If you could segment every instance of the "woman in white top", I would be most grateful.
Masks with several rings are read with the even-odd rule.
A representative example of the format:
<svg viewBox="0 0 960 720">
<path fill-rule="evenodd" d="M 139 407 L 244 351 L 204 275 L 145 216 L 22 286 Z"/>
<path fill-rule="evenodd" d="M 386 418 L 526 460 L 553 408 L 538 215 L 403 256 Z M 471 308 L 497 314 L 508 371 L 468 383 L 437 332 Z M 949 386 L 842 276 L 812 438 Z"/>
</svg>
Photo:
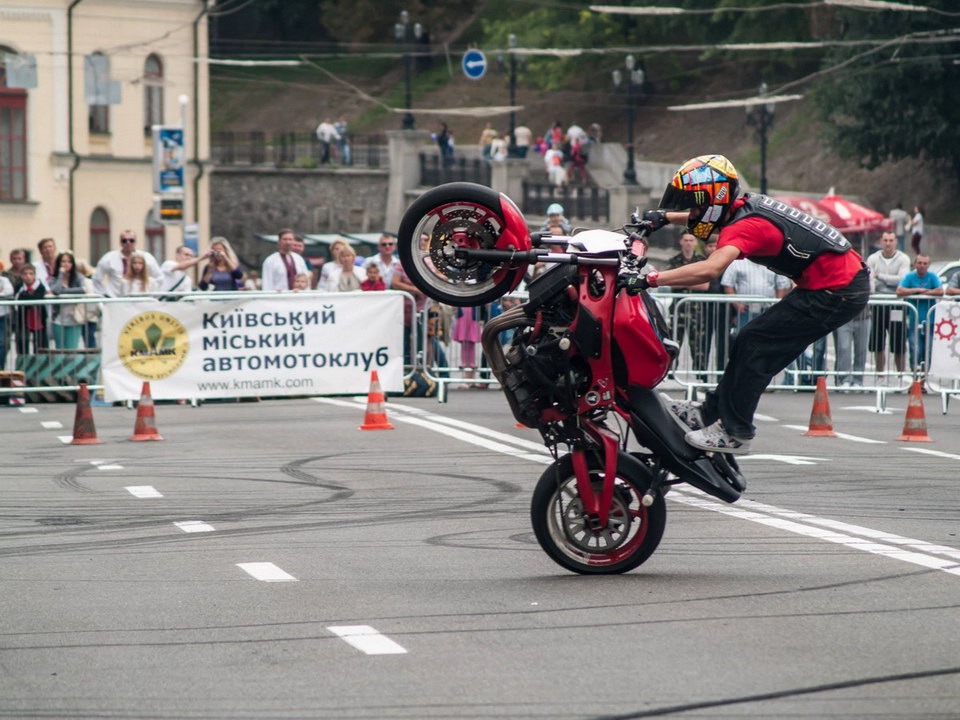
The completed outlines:
<svg viewBox="0 0 960 720">
<path fill-rule="evenodd" d="M 365 271 L 355 265 L 356 253 L 350 245 L 343 245 L 336 257 L 336 264 L 331 266 L 326 282 L 322 288 L 325 292 L 343 292 L 360 290 L 360 285 L 366 278 Z"/>
<path fill-rule="evenodd" d="M 920 247 L 924 232 L 924 225 L 923 208 L 919 206 L 914 206 L 913 210 L 914 214 L 910 222 L 911 240 L 911 245 L 913 250 L 916 255 L 920 255 Z"/>
<path fill-rule="evenodd" d="M 128 266 L 122 278 L 122 295 L 142 294 L 151 292 L 158 289 L 158 282 L 148 274 L 146 258 L 141 254 L 135 252 L 129 257 Z"/>
</svg>

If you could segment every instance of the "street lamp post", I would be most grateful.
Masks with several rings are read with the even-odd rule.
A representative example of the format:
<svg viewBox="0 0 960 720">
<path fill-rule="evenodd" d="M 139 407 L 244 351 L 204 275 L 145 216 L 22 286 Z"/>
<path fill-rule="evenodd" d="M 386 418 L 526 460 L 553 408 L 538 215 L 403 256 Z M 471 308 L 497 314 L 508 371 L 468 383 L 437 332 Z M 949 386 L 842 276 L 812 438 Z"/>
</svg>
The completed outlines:
<svg viewBox="0 0 960 720">
<path fill-rule="evenodd" d="M 768 189 L 767 180 L 767 154 L 768 132 L 773 126 L 775 107 L 775 103 L 767 103 L 746 108 L 746 120 L 747 124 L 756 128 L 760 147 L 761 176 L 760 181 L 760 194 L 766 194 Z M 767 94 L 768 88 L 766 82 L 761 82 L 758 93 L 761 97 Z"/>
<path fill-rule="evenodd" d="M 402 123 L 402 129 L 409 130 L 414 129 L 415 123 L 411 108 L 411 66 L 412 58 L 409 49 L 411 38 L 410 16 L 408 11 L 403 10 L 400 15 L 400 21 L 395 24 L 395 36 L 398 42 L 407 46 L 404 53 L 405 79 L 405 112 Z M 422 25 L 418 21 L 412 25 L 412 40 L 419 40 L 423 32 Z"/>
<path fill-rule="evenodd" d="M 516 107 L 516 66 L 517 68 L 516 56 L 513 51 L 517 44 L 516 34 L 508 34 L 509 62 L 509 80 L 510 102 L 511 107 Z M 508 154 L 512 157 L 516 156 L 516 141 L 515 137 L 516 121 L 516 112 L 511 109 L 509 131 L 510 139 L 508 149 Z"/>
<path fill-rule="evenodd" d="M 627 95 L 627 149 L 628 155 L 627 166 L 623 174 L 624 184 L 637 185 L 634 152 L 634 111 L 635 99 L 642 91 L 645 75 L 642 68 L 635 67 L 635 58 L 629 54 L 625 59 L 626 76 L 618 68 L 612 72 L 612 79 L 614 84 L 618 89 L 624 81 Z"/>
</svg>

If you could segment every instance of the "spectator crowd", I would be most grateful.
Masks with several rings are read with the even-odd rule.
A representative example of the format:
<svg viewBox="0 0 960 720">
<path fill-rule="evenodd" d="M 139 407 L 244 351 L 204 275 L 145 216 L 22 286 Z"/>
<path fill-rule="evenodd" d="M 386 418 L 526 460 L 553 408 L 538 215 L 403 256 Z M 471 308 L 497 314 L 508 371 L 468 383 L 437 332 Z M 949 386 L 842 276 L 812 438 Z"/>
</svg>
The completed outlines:
<svg viewBox="0 0 960 720">
<path fill-rule="evenodd" d="M 508 299 L 478 308 L 450 308 L 431 302 L 410 282 L 397 257 L 397 236 L 383 232 L 372 255 L 360 258 L 351 244 L 341 238 L 328 247 L 329 259 L 307 258 L 303 239 L 290 229 L 282 229 L 277 235 L 277 251 L 267 256 L 259 270 L 244 268 L 230 242 L 224 237 L 213 237 L 207 250 L 199 254 L 185 244 L 175 249 L 174 259 L 159 264 L 153 254 L 137 248 L 137 234 L 126 230 L 119 235 L 119 247 L 104 254 L 93 267 L 69 251 L 59 251 L 54 239 L 46 238 L 37 243 L 37 260 L 31 263 L 25 247 L 10 251 L 8 268 L 0 265 L 0 299 L 17 301 L 16 305 L 0 305 L 0 369 L 6 368 L 9 350 L 23 356 L 51 350 L 97 349 L 101 308 L 99 302 L 30 303 L 44 298 L 154 296 L 169 300 L 193 291 L 336 292 L 402 290 L 416 297 L 416 311 L 427 313 L 429 321 L 417 351 L 430 367 L 459 367 L 467 386 L 480 388 L 478 371 L 484 364 L 478 348 L 482 324 L 514 302 Z M 960 296 L 960 271 L 953 274 L 945 285 L 930 268 L 930 257 L 922 253 L 923 209 L 915 207 L 912 216 L 899 207 L 890 213 L 892 229 L 880 236 L 877 248 L 866 259 L 876 300 L 854 319 L 834 332 L 836 386 L 852 390 L 866 386 L 867 360 L 872 357 L 876 385 L 897 384 L 926 361 L 931 329 L 927 313 L 940 296 Z M 737 260 L 715 281 L 674 293 L 737 296 L 732 303 L 714 300 L 678 302 L 674 310 L 677 342 L 688 345 L 691 370 L 700 382 L 714 381 L 723 370 L 729 345 L 736 331 L 793 288 L 790 280 L 748 260 Z M 787 370 L 787 382 L 810 386 L 827 368 L 827 338 L 808 348 Z M 679 240 L 679 252 L 667 261 L 670 269 L 703 259 L 716 249 L 715 237 L 703 243 L 685 233 Z M 557 122 L 548 134 L 550 141 L 538 137 L 536 149 L 548 154 L 556 142 L 593 143 L 592 135 L 564 132 Z M 562 206 L 552 202 L 540 231 L 565 236 L 571 231 Z M 496 144 L 496 131 L 489 127 L 485 131 L 492 159 L 504 149 Z M 407 363 L 414 361 L 409 332 L 405 334 Z M 525 155 L 529 137 L 519 132 L 516 137 Z M 408 328 L 414 320 L 413 309 L 408 307 L 403 321 Z M 915 255 L 911 261 L 904 248 L 908 238 Z M 765 303 L 738 299 L 746 296 L 771 299 Z M 438 142 L 450 130 L 444 124 Z M 543 271 L 535 266 L 528 279 Z"/>
</svg>

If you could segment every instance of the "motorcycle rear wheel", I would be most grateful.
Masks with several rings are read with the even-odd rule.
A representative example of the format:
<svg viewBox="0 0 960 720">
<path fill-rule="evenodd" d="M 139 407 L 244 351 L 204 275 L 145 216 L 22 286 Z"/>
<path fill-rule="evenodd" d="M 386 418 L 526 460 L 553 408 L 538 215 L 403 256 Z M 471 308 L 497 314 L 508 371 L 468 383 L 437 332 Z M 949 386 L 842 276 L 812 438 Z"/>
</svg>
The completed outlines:
<svg viewBox="0 0 960 720">
<path fill-rule="evenodd" d="M 627 572 L 639 566 L 653 554 L 662 539 L 666 521 L 666 506 L 659 492 L 650 508 L 643 506 L 641 499 L 652 481 L 649 469 L 629 457 L 619 456 L 613 502 L 606 528 L 595 532 L 587 526 L 577 486 L 572 455 L 568 454 L 547 469 L 538 482 L 531 501 L 531 522 L 540 547 L 557 563 L 568 570 L 582 574 L 614 574 Z M 588 467 L 595 489 L 599 493 L 603 478 L 603 467 L 599 458 L 589 458 Z"/>
<path fill-rule="evenodd" d="M 405 212 L 398 231 L 398 249 L 401 262 L 411 282 L 428 297 L 443 303 L 456 306 L 480 305 L 497 299 L 512 290 L 524 273 L 525 267 L 513 268 L 455 258 L 454 251 L 459 247 L 474 249 L 493 249 L 506 226 L 499 194 L 488 187 L 471 183 L 459 182 L 438 186 L 422 194 Z"/>
</svg>

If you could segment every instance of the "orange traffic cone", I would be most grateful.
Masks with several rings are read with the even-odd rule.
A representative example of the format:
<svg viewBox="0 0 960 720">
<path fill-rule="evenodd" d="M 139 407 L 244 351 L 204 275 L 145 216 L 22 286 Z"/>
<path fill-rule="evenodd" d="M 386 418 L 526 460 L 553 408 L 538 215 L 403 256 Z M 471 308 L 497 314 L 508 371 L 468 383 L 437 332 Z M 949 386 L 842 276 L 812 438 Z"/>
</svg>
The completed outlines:
<svg viewBox="0 0 960 720">
<path fill-rule="evenodd" d="M 142 388 L 141 396 L 137 411 L 134 433 L 129 439 L 133 441 L 159 441 L 164 439 L 159 433 L 156 426 L 154 404 L 151 394 L 149 381 L 144 381 Z"/>
<path fill-rule="evenodd" d="M 361 430 L 377 430 L 394 429 L 394 427 L 388 420 L 385 407 L 385 398 L 381 388 L 377 371 L 373 370 L 371 374 L 371 378 L 370 389 L 368 395 L 368 402 L 364 422 L 360 427 Z"/>
<path fill-rule="evenodd" d="M 97 438 L 90 402 L 89 390 L 86 383 L 79 383 L 73 437 L 70 445 L 79 445 L 100 444 L 103 442 Z"/>
<path fill-rule="evenodd" d="M 923 390 L 921 381 L 914 381 L 909 392 L 909 397 L 902 434 L 896 441 L 933 442 L 927 433 L 922 395 Z"/>
<path fill-rule="evenodd" d="M 833 431 L 831 415 L 827 393 L 825 377 L 818 377 L 813 405 L 808 429 L 803 435 L 818 437 L 837 437 L 836 433 Z"/>
</svg>

